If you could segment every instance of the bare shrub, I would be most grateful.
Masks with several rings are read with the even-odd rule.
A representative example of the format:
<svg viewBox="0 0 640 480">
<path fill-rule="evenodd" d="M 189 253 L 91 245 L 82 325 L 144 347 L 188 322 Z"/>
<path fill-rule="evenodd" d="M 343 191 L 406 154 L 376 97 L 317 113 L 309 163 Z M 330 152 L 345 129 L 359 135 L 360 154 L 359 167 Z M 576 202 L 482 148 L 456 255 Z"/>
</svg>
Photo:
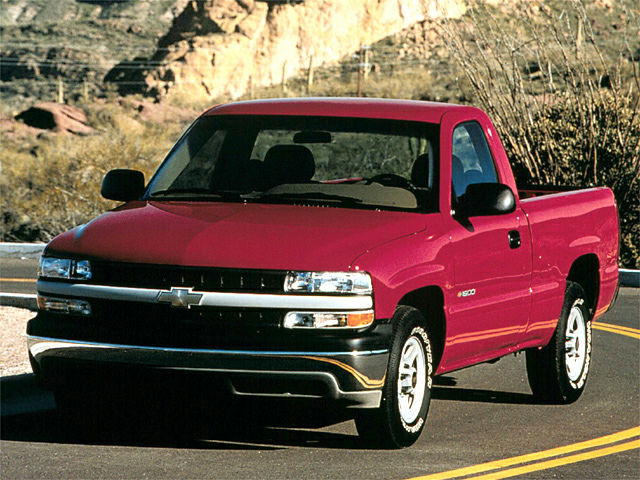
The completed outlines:
<svg viewBox="0 0 640 480">
<path fill-rule="evenodd" d="M 497 17 L 502 13 L 478 2 L 462 22 L 445 21 L 440 25 L 447 46 L 470 84 L 474 98 L 492 117 L 514 164 L 518 184 L 558 184 L 582 186 L 608 186 L 615 192 L 620 213 L 622 239 L 621 262 L 626 267 L 640 267 L 638 247 L 640 237 L 638 211 L 640 159 L 640 83 L 636 63 L 640 54 L 638 47 L 638 11 L 624 2 L 614 2 L 611 18 L 616 18 L 609 31 L 593 19 L 587 5 L 580 0 L 559 3 L 520 0 L 515 7 L 518 14 L 511 21 L 511 29 L 503 29 L 504 20 Z M 607 62 L 604 58 L 616 58 L 615 62 Z"/>
</svg>

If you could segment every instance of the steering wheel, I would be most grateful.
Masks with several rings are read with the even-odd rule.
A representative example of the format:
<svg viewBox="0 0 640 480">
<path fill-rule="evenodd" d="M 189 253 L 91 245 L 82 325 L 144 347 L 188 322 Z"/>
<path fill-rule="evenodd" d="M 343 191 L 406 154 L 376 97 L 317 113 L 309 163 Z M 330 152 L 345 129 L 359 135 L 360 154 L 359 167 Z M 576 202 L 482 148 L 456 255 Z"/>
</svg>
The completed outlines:
<svg viewBox="0 0 640 480">
<path fill-rule="evenodd" d="M 370 185 L 373 183 L 378 183 L 384 186 L 397 187 L 405 189 L 413 192 L 415 190 L 415 186 L 408 180 L 398 175 L 389 173 L 385 173 L 376 175 L 365 182 L 365 185 Z"/>
</svg>

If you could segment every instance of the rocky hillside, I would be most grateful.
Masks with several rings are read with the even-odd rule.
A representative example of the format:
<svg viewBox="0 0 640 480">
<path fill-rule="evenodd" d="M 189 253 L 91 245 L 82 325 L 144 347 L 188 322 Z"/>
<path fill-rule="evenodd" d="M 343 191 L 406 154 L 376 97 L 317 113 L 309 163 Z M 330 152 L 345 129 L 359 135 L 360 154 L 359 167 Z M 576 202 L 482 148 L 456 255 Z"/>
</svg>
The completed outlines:
<svg viewBox="0 0 640 480">
<path fill-rule="evenodd" d="M 2 87 L 0 96 L 4 108 L 13 111 L 22 106 L 25 98 L 37 100 L 55 100 L 60 81 L 64 82 L 67 99 L 83 94 L 104 93 L 103 77 L 108 71 L 123 60 L 140 56 L 149 57 L 157 47 L 158 39 L 168 31 L 174 19 L 184 8 L 188 0 L 101 0 L 0 0 L 0 29 L 2 37 L 0 44 L 0 79 Z"/>
<path fill-rule="evenodd" d="M 190 3 L 174 21 L 170 31 L 159 41 L 159 47 L 144 71 L 132 69 L 132 64 L 127 61 L 111 72 L 106 79 L 136 86 L 144 83 L 146 92 L 161 97 L 184 97 L 211 100 L 221 97 L 238 98 L 251 88 L 278 84 L 312 65 L 336 64 L 343 56 L 354 53 L 364 44 L 370 44 L 426 19 L 443 16 L 458 17 L 465 11 L 465 2 L 460 0 L 314 0 L 292 2 L 249 0 L 206 0 Z"/>
<path fill-rule="evenodd" d="M 64 89 L 65 101 L 84 100 L 96 95 L 103 96 L 116 89 L 123 93 L 141 93 L 171 100 L 210 101 L 219 98 L 237 98 L 252 88 L 278 84 L 312 65 L 316 67 L 336 65 L 340 59 L 352 54 L 363 44 L 370 44 L 426 19 L 444 15 L 458 17 L 465 11 L 464 0 L 219 0 L 55 0 L 0 0 L 0 25 L 3 37 L 0 49 L 2 96 L 6 108 L 13 112 L 22 105 L 24 97 L 50 101 L 60 98 L 60 91 Z"/>
<path fill-rule="evenodd" d="M 473 0 L 28 0 L 0 0 L 0 25 L 3 40 L 0 44 L 0 114 L 16 115 L 27 104 L 43 101 L 87 102 L 96 97 L 115 99 L 118 93 L 140 93 L 173 103 L 203 106 L 211 102 L 265 95 L 263 88 L 276 85 L 267 95 L 354 95 L 353 76 L 360 60 L 352 56 L 362 44 L 372 45 L 370 61 L 375 74 L 366 85 L 364 95 L 456 101 L 471 101 L 464 87 L 464 79 L 443 46 L 436 19 L 442 16 L 459 17 Z M 633 2 L 619 8 L 612 0 L 586 0 L 586 4 L 596 22 L 592 27 L 599 40 L 619 38 L 624 27 L 621 15 Z M 494 6 L 502 27 L 515 32 L 519 9 L 530 0 L 480 0 Z M 638 52 L 637 7 L 630 10 L 636 26 L 628 40 L 631 51 Z M 308 72 L 310 66 L 314 67 L 316 83 L 312 92 L 297 75 Z M 567 6 L 560 0 L 546 0 L 558 12 Z M 605 51 L 607 63 L 616 61 L 619 50 Z M 295 88 L 284 89 L 284 82 Z"/>
</svg>

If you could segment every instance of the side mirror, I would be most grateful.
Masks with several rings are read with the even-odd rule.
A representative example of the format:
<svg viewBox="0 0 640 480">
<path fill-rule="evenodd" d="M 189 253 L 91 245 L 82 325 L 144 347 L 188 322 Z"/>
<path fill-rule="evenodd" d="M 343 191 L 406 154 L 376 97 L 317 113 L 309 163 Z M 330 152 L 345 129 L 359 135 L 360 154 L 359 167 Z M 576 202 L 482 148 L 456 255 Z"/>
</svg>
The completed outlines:
<svg viewBox="0 0 640 480">
<path fill-rule="evenodd" d="M 101 188 L 101 193 L 104 198 L 112 200 L 123 201 L 128 201 L 138 199 L 143 193 L 145 189 L 145 185 L 144 174 L 140 171 L 125 169 L 115 169 L 108 172 L 104 177 Z"/>
<path fill-rule="evenodd" d="M 468 185 L 466 189 L 465 193 L 456 209 L 458 214 L 467 218 L 477 216 L 490 216 L 507 214 L 515 211 L 516 203 L 515 197 L 512 191 L 508 186 L 497 183 L 478 183 Z"/>
</svg>

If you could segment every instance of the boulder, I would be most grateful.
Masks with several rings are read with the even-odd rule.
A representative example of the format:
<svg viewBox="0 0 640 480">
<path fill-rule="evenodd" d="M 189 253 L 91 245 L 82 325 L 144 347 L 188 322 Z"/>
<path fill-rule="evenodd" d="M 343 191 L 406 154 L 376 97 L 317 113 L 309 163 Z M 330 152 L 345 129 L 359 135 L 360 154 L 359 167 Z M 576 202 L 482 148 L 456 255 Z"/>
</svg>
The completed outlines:
<svg viewBox="0 0 640 480">
<path fill-rule="evenodd" d="M 172 106 L 165 103 L 153 103 L 145 101 L 141 101 L 131 98 L 126 97 L 119 100 L 119 105 L 130 108 L 136 111 L 141 119 L 150 122 L 161 124 L 168 121 L 180 121 L 188 124 L 199 112 L 191 109 Z"/>
<path fill-rule="evenodd" d="M 52 130 L 61 133 L 88 134 L 96 131 L 88 123 L 85 113 L 79 108 L 64 104 L 49 102 L 44 102 L 35 105 L 17 115 L 15 118 L 30 126 L 41 129 Z"/>
</svg>

